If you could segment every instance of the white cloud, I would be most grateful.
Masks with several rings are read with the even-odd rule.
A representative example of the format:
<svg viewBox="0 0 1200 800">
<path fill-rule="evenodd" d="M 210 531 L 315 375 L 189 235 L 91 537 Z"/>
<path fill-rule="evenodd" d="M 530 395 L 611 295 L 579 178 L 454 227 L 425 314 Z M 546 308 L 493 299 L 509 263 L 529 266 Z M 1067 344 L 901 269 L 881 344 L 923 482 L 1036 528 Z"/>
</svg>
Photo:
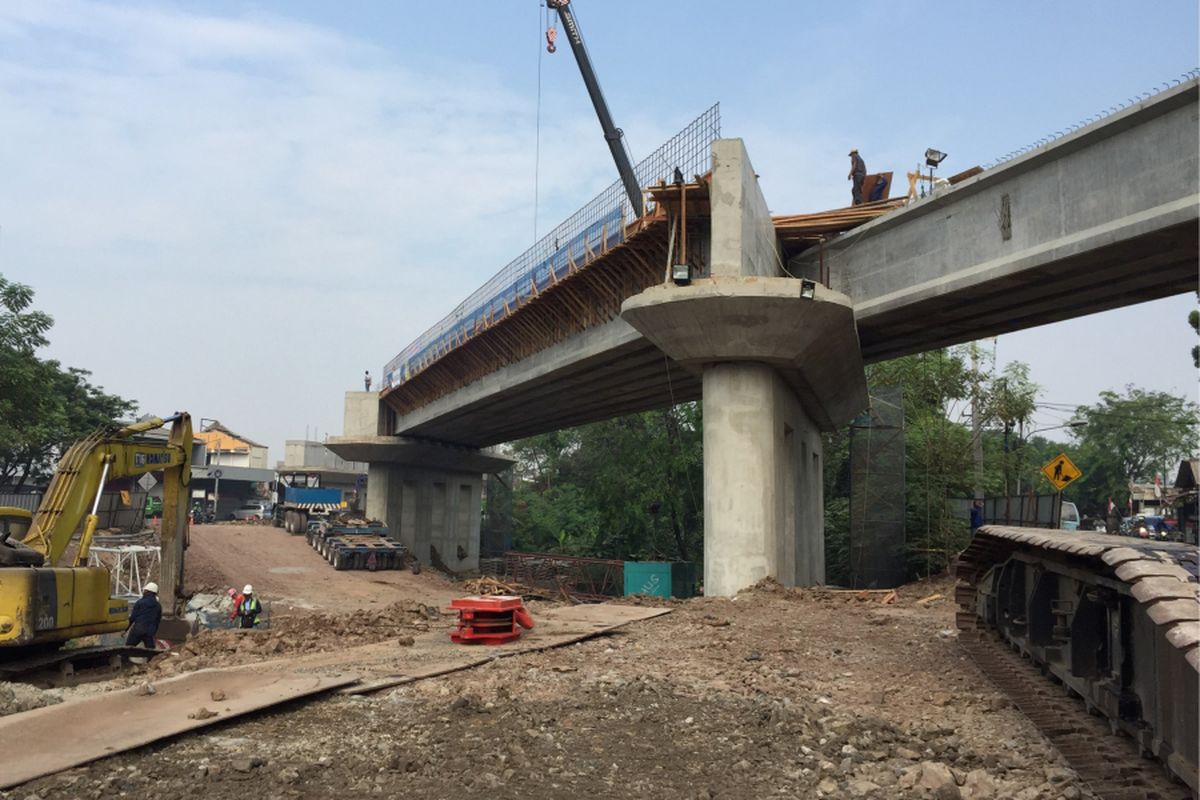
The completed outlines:
<svg viewBox="0 0 1200 800">
<path fill-rule="evenodd" d="M 338 431 L 342 396 L 367 366 L 374 370 L 528 245 L 532 234 L 533 99 L 513 92 L 493 71 L 464 62 L 437 72 L 416 72 L 368 44 L 291 20 L 262 16 L 231 18 L 150 8 L 69 2 L 34 2 L 0 5 L 0 175 L 0 272 L 35 286 L 39 304 L 57 317 L 50 355 L 94 370 L 98 381 L 155 412 L 188 406 L 271 443 L 278 458 L 283 437 L 298 435 L 305 424 Z M 543 191 L 542 232 L 612 180 L 609 167 L 577 143 L 584 137 L 600 142 L 594 119 L 559 115 L 542 121 L 542 186 L 571 185 L 573 198 Z"/>
</svg>

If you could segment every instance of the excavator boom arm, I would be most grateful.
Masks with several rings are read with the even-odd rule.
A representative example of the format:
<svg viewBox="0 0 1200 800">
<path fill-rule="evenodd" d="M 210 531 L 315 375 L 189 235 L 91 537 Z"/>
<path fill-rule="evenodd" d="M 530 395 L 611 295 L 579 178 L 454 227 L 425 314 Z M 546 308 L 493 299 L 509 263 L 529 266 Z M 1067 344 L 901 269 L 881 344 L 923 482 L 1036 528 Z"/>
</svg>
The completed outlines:
<svg viewBox="0 0 1200 800">
<path fill-rule="evenodd" d="M 62 557 L 83 521 L 94 514 L 99 495 L 108 480 L 162 471 L 171 485 L 166 494 L 175 494 L 189 483 L 192 437 L 190 415 L 178 414 L 167 419 L 153 418 L 115 430 L 101 429 L 74 444 L 62 458 L 23 543 L 41 552 L 48 565 L 55 565 Z M 165 442 L 149 441 L 133 437 L 168 424 L 172 425 L 171 438 Z"/>
</svg>

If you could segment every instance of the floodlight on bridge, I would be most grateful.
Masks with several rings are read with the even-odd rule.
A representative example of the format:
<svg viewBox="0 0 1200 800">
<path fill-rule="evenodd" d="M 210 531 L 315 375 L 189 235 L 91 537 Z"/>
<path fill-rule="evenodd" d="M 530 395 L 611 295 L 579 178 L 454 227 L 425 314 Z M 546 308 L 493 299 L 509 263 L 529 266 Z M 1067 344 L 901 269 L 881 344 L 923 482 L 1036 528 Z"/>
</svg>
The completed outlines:
<svg viewBox="0 0 1200 800">
<path fill-rule="evenodd" d="M 816 284 L 814 281 L 807 279 L 801 279 L 800 296 L 805 299 L 814 299 L 815 295 Z"/>
<path fill-rule="evenodd" d="M 928 148 L 925 152 L 925 162 L 927 166 L 934 167 L 938 167 L 943 160 L 947 157 L 947 154 L 932 148 Z"/>
<path fill-rule="evenodd" d="M 690 266 L 686 263 L 677 263 L 672 266 L 671 275 L 673 282 L 677 285 L 687 285 L 690 281 Z"/>
</svg>

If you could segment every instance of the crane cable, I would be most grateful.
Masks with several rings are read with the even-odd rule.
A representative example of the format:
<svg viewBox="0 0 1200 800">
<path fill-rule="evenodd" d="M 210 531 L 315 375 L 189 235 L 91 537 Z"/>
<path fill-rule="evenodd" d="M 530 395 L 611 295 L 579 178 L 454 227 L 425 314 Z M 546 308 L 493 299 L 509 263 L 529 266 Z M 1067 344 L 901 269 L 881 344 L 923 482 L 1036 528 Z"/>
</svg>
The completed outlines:
<svg viewBox="0 0 1200 800">
<path fill-rule="evenodd" d="M 538 237 L 538 218 L 540 175 L 540 130 L 542 86 L 542 52 L 540 46 L 538 51 L 537 72 L 536 128 L 535 139 L 535 173 L 533 227 L 533 241 L 536 242 Z M 546 36 L 548 41 L 547 51 L 553 53 L 553 37 L 550 33 L 549 20 L 549 10 L 544 3 L 539 3 L 539 8 L 546 8 L 545 17 L 547 28 Z M 542 13 L 539 9 L 539 33 L 541 33 L 542 25 Z"/>
</svg>

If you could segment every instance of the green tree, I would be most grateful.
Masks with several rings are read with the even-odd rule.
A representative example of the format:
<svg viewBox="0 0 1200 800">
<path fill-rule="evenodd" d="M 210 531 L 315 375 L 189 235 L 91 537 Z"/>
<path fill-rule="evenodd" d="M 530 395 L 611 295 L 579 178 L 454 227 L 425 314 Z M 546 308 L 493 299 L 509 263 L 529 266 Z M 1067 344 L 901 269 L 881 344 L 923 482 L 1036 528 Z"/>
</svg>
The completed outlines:
<svg viewBox="0 0 1200 800">
<path fill-rule="evenodd" d="M 1200 335 L 1200 312 L 1194 309 L 1189 312 L 1188 320 L 1189 324 L 1198 335 Z M 1192 348 L 1192 354 L 1195 367 L 1200 368 L 1200 345 L 1194 345 Z"/>
<path fill-rule="evenodd" d="M 700 560 L 703 542 L 701 423 L 699 404 L 689 403 L 670 409 L 642 413 L 522 440 L 513 446 L 518 459 L 514 492 L 514 544 L 518 549 L 543 550 L 611 558 L 656 558 Z"/>
<path fill-rule="evenodd" d="M 1073 495 L 1087 513 L 1099 513 L 1106 505 L 1108 498 L 1127 497 L 1129 482 L 1151 482 L 1156 472 L 1168 474 L 1180 458 L 1191 455 L 1196 442 L 1198 406 L 1193 402 L 1164 392 L 1148 391 L 1127 385 L 1123 396 L 1111 391 L 1102 392 L 1098 404 L 1077 407 L 1076 416 L 1088 424 L 1073 433 L 1078 442 L 1078 465 L 1084 474 L 1077 484 Z"/>
<path fill-rule="evenodd" d="M 36 350 L 48 343 L 46 335 L 54 322 L 43 312 L 32 310 L 33 290 L 28 286 L 10 282 L 0 276 L 0 484 L 18 489 L 28 482 L 43 480 L 52 473 L 56 460 L 69 445 L 96 428 L 132 413 L 136 404 L 103 391 L 89 382 L 90 373 L 76 368 L 64 368 L 58 361 L 38 359 Z"/>
<path fill-rule="evenodd" d="M 905 534 L 909 571 L 913 574 L 929 574 L 944 570 L 958 551 L 964 546 L 969 532 L 964 522 L 955 512 L 951 499 L 971 496 L 973 488 L 973 466 L 971 462 L 971 431 L 957 420 L 978 376 L 968 367 L 966 348 L 953 348 L 904 357 L 868 367 L 868 383 L 873 386 L 901 386 L 904 398 L 906 463 L 905 472 L 906 515 Z"/>
</svg>

